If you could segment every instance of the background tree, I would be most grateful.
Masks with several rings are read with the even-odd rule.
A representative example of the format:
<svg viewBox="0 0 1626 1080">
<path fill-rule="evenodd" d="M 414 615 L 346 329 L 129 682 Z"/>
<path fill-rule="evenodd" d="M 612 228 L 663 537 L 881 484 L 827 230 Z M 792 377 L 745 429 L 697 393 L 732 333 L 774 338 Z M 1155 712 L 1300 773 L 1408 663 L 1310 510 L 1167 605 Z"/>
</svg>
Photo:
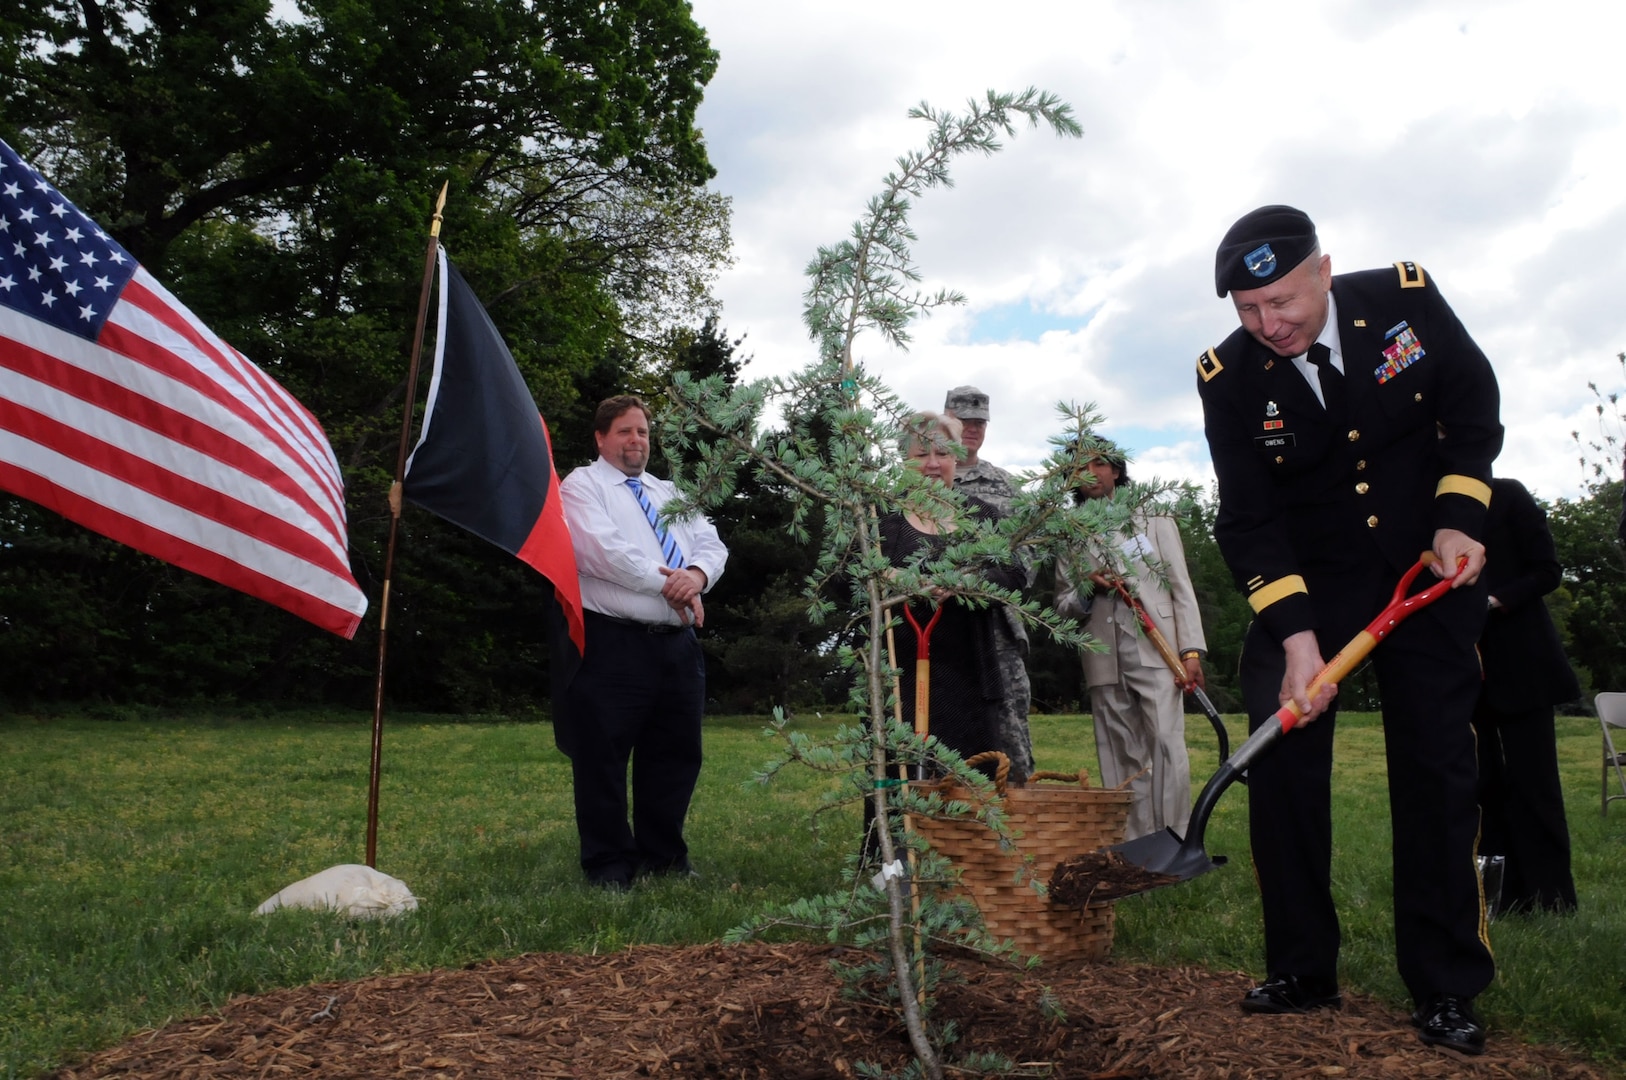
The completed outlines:
<svg viewBox="0 0 1626 1080">
<path fill-rule="evenodd" d="M 322 420 L 346 473 L 353 567 L 375 610 L 353 643 L 338 641 L 272 608 L 107 542 L 18 499 L 0 498 L 0 697 L 370 702 L 378 585 L 395 451 L 430 199 L 451 180 L 443 240 L 507 339 L 567 461 L 591 444 L 586 424 L 602 384 L 619 390 L 668 364 L 683 331 L 716 309 L 709 284 L 728 257 L 728 202 L 703 187 L 713 173 L 693 117 L 717 59 L 683 0 L 635 0 L 585 5 L 563 0 L 301 0 L 293 20 L 273 19 L 268 0 L 47 0 L 7 8 L 0 27 L 0 133 L 171 288 L 204 321 L 290 389 Z M 393 702 L 421 708 L 527 708 L 546 695 L 539 682 L 541 585 L 525 567 L 425 515 L 408 515 L 396 569 L 389 686 Z"/>
<path fill-rule="evenodd" d="M 1582 478 L 1582 492 L 1576 499 L 1559 499 L 1548 506 L 1550 528 L 1564 573 L 1564 585 L 1546 599 L 1563 636 L 1568 655 L 1581 677 L 1584 702 L 1598 691 L 1626 688 L 1626 554 L 1621 548 L 1619 526 L 1622 519 L 1625 417 L 1621 410 L 1619 390 L 1603 394 L 1595 382 L 1587 384 L 1595 398 L 1595 431 L 1571 433 L 1578 446 Z M 1616 363 L 1626 375 L 1626 352 L 1617 355 Z"/>
</svg>

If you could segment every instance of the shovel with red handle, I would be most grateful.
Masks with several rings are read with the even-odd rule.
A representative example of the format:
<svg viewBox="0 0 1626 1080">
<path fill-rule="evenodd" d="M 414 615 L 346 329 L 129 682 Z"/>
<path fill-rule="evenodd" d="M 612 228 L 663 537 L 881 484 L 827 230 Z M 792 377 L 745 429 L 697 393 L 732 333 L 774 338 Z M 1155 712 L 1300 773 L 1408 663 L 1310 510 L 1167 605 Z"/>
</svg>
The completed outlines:
<svg viewBox="0 0 1626 1080">
<path fill-rule="evenodd" d="M 930 637 L 943 612 L 943 606 L 938 605 L 923 628 L 916 619 L 908 605 L 903 604 L 903 611 L 916 636 L 915 690 L 914 726 L 915 734 L 923 740 L 929 733 L 930 668 Z M 924 766 L 918 766 L 916 780 L 924 780 Z"/>
<path fill-rule="evenodd" d="M 1147 636 L 1183 691 L 1192 695 L 1196 698 L 1218 736 L 1219 757 L 1222 764 L 1229 758 L 1229 740 L 1227 730 L 1218 712 L 1202 688 L 1187 673 L 1184 664 L 1137 597 L 1130 593 L 1123 578 L 1113 577 L 1113 588 L 1137 616 Z"/>
<path fill-rule="evenodd" d="M 1208 781 L 1196 801 L 1184 839 L 1170 828 L 1106 849 L 1160 879 L 1137 892 L 1189 880 L 1225 863 L 1226 856 L 1210 857 L 1204 849 L 1203 840 L 1208 820 L 1221 794 L 1265 751 L 1297 724 L 1304 714 L 1291 700 L 1260 726 Z M 1428 605 L 1451 588 L 1453 579 L 1443 579 L 1416 595 L 1405 595 L 1423 567 L 1437 560 L 1427 552 L 1399 579 L 1390 604 L 1326 664 L 1310 683 L 1305 695 L 1312 700 L 1326 684 L 1341 682 L 1406 616 Z"/>
</svg>

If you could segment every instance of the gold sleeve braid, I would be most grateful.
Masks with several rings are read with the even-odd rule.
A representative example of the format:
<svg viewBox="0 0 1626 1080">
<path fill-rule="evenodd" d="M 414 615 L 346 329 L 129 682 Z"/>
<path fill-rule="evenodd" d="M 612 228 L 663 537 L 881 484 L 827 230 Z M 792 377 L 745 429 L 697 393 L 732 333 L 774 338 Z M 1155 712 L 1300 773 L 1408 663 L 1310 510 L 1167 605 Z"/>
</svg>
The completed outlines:
<svg viewBox="0 0 1626 1080">
<path fill-rule="evenodd" d="M 1302 576 L 1294 574 L 1279 578 L 1254 588 L 1248 596 L 1248 602 L 1256 614 L 1261 613 L 1270 606 L 1291 595 L 1298 593 L 1307 593 L 1307 586 Z"/>
<path fill-rule="evenodd" d="M 1441 478 L 1436 489 L 1436 498 L 1449 494 L 1457 494 L 1472 498 L 1488 508 L 1491 498 L 1491 489 L 1489 485 L 1473 477 L 1456 474 L 1449 474 Z"/>
</svg>

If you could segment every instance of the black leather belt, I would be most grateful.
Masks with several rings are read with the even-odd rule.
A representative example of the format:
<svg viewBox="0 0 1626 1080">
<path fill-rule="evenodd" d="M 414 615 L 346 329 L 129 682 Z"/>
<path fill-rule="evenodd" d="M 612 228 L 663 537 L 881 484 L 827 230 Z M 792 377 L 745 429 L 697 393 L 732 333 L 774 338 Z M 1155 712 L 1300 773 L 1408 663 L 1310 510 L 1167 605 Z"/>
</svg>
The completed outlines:
<svg viewBox="0 0 1626 1080">
<path fill-rule="evenodd" d="M 584 615 L 620 626 L 651 634 L 669 634 L 678 633 L 691 629 L 687 626 L 665 623 L 653 623 L 613 616 L 584 608 Z"/>
</svg>

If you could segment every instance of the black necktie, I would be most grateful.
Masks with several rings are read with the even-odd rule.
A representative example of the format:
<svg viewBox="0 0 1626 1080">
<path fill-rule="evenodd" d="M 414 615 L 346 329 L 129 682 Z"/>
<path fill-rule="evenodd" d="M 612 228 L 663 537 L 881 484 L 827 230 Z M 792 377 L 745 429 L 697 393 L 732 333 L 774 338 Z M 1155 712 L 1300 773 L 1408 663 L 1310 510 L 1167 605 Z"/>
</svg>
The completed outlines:
<svg viewBox="0 0 1626 1080">
<path fill-rule="evenodd" d="M 1347 402 L 1345 376 L 1331 362 L 1330 349 L 1324 344 L 1317 342 L 1308 350 L 1307 360 L 1317 368 L 1324 406 L 1329 417 L 1341 422 L 1347 414 Z"/>
</svg>

